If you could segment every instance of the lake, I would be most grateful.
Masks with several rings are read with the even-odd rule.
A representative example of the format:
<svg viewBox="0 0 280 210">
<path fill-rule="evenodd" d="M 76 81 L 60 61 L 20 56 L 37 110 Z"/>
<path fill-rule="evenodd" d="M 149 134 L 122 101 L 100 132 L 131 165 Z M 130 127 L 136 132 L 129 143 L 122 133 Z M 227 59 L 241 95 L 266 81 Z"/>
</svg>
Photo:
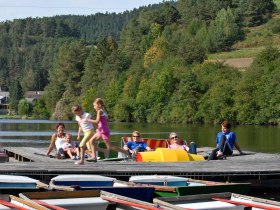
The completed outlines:
<svg viewBox="0 0 280 210">
<path fill-rule="evenodd" d="M 188 141 L 195 141 L 199 147 L 210 146 L 215 146 L 215 139 L 216 135 L 220 130 L 220 125 L 211 125 L 207 124 L 201 125 L 197 125 L 157 124 L 124 123 L 110 123 L 111 135 L 111 141 L 116 145 L 120 145 L 121 137 L 131 135 L 132 131 L 137 130 L 142 133 L 142 137 L 161 138 L 168 138 L 169 133 L 173 131 L 177 132 L 180 138 L 187 139 Z M 57 121 L 43 120 L 22 120 L 0 119 L 0 147 L 24 146 L 39 147 L 47 147 L 49 144 L 51 135 L 56 132 L 55 127 Z M 236 132 L 238 141 L 242 149 L 258 152 L 279 153 L 280 145 L 280 127 L 274 126 L 233 126 L 231 130 Z M 63 121 L 66 125 L 66 131 L 74 135 L 73 139 L 76 140 L 78 126 L 76 122 L 72 121 Z"/>
</svg>

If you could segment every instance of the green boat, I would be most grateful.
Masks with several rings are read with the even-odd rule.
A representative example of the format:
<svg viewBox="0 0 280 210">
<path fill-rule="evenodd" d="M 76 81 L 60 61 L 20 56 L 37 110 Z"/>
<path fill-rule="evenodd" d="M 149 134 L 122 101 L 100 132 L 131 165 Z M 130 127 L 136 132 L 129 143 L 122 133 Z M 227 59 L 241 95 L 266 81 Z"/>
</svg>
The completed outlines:
<svg viewBox="0 0 280 210">
<path fill-rule="evenodd" d="M 164 187 L 164 185 L 157 185 L 153 181 L 151 185 L 146 181 L 141 182 L 140 178 L 144 176 L 139 176 L 138 175 L 139 179 L 137 183 L 129 182 L 127 183 L 131 185 L 151 186 L 155 187 L 155 196 L 153 197 L 170 197 L 179 196 L 192 195 L 206 193 L 214 193 L 229 192 L 247 195 L 250 193 L 251 183 L 239 183 L 219 182 L 207 181 L 203 180 L 199 180 L 188 178 L 186 178 L 186 182 L 185 186 L 179 185 L 181 186 L 168 186 L 168 181 L 167 183 Z M 162 176 L 154 175 L 150 175 L 150 182 L 153 179 L 159 181 L 157 180 L 163 179 L 167 176 L 161 175 Z M 167 177 L 174 177 L 176 178 L 176 176 L 169 176 Z M 177 178 L 181 178 L 182 180 L 182 177 L 177 177 Z M 149 177 L 149 176 L 145 176 L 145 177 Z"/>
</svg>

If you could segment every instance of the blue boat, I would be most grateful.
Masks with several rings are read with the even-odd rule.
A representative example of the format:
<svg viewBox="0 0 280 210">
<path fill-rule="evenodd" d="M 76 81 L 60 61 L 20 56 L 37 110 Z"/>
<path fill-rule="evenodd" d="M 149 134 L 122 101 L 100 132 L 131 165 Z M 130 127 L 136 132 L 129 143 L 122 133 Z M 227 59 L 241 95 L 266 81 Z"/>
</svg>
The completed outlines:
<svg viewBox="0 0 280 210">
<path fill-rule="evenodd" d="M 84 175 L 72 174 L 70 175 L 60 175 L 55 177 L 51 179 L 50 184 L 50 188 L 57 190 L 72 191 L 93 190 L 102 190 L 108 192 L 135 199 L 148 202 L 152 202 L 154 194 L 155 188 L 147 186 L 137 186 L 133 187 L 123 184 L 115 183 L 116 179 L 104 176 L 96 175 Z"/>
<path fill-rule="evenodd" d="M 0 175 L 0 189 L 34 189 L 38 188 L 39 180 L 33 179 L 26 176 L 7 175 Z"/>
</svg>

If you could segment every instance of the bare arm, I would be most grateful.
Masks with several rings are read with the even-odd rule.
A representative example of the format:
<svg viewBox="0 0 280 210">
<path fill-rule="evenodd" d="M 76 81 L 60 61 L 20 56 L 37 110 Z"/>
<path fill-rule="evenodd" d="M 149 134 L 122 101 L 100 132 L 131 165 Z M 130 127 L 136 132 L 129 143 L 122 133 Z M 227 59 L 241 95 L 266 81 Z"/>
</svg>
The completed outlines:
<svg viewBox="0 0 280 210">
<path fill-rule="evenodd" d="M 148 151 L 151 151 L 152 150 L 148 145 L 145 149 Z"/>
<path fill-rule="evenodd" d="M 234 145 L 239 152 L 240 154 L 244 154 L 241 149 L 238 143 L 236 142 L 235 141 Z"/>
<path fill-rule="evenodd" d="M 57 134 L 53 134 L 51 138 L 51 140 L 47 153 L 47 155 L 49 155 L 53 149 L 55 145 L 56 137 L 57 139 Z"/>
<path fill-rule="evenodd" d="M 95 126 L 99 123 L 101 114 L 101 113 L 100 109 L 99 111 L 97 111 L 96 119 L 95 120 L 90 118 L 85 119 L 89 122 L 92 122 Z"/>
<path fill-rule="evenodd" d="M 80 140 L 80 135 L 82 131 L 82 129 L 79 123 L 78 124 L 79 128 L 78 129 L 77 140 Z"/>
</svg>

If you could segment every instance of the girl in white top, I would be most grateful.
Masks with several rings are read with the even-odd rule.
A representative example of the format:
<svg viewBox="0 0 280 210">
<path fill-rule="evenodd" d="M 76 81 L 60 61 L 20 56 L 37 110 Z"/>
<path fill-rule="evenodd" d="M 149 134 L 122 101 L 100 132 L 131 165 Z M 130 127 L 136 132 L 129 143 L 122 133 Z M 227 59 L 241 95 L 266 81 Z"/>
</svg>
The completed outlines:
<svg viewBox="0 0 280 210">
<path fill-rule="evenodd" d="M 92 122 L 86 120 L 93 118 L 92 117 L 92 115 L 83 111 L 80 105 L 74 105 L 72 108 L 72 113 L 76 116 L 75 119 L 78 123 L 79 126 L 77 139 L 79 140 L 80 138 L 80 133 L 83 132 L 84 134 L 84 136 L 79 145 L 80 149 L 81 147 L 80 156 L 80 161 L 74 163 L 77 164 L 84 164 L 84 158 L 86 147 L 91 151 L 92 149 L 90 142 L 89 142 L 92 137 L 93 137 L 94 133 L 94 127 Z M 107 152 L 107 150 L 97 147 L 96 150 L 105 153 Z"/>
</svg>

